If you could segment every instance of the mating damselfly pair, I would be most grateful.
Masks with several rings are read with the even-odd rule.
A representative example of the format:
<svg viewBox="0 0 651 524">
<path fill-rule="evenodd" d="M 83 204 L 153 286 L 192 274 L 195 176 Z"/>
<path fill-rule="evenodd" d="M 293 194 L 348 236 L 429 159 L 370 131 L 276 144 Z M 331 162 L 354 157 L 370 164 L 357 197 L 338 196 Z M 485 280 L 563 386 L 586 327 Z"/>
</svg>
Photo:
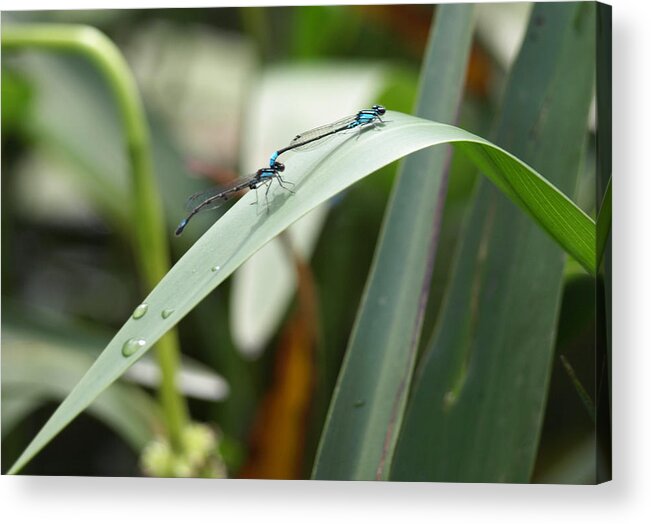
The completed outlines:
<svg viewBox="0 0 651 524">
<path fill-rule="evenodd" d="M 190 212 L 180 223 L 175 232 L 177 236 L 181 234 L 192 217 L 202 211 L 216 208 L 236 195 L 244 189 L 257 189 L 262 186 L 266 186 L 265 195 L 265 200 L 273 180 L 277 180 L 280 186 L 293 193 L 293 192 L 286 184 L 293 185 L 292 183 L 284 180 L 280 174 L 285 170 L 285 165 L 277 161 L 280 155 L 291 150 L 301 151 L 310 148 L 314 145 L 321 144 L 329 137 L 352 130 L 359 130 L 371 124 L 374 128 L 379 123 L 384 123 L 381 117 L 385 114 L 386 110 L 383 106 L 375 105 L 368 109 L 364 109 L 353 115 L 329 124 L 312 129 L 296 135 L 289 145 L 275 151 L 270 158 L 269 167 L 260 169 L 256 173 L 239 179 L 228 185 L 214 188 L 195 194 L 188 199 L 185 208 Z"/>
</svg>

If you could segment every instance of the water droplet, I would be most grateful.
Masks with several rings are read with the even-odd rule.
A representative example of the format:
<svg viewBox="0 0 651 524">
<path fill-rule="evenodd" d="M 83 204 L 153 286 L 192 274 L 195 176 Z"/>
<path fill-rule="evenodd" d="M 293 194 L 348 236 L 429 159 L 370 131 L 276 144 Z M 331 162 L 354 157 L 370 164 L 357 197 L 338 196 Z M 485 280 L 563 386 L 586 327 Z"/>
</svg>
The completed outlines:
<svg viewBox="0 0 651 524">
<path fill-rule="evenodd" d="M 217 266 L 213 266 L 211 269 L 212 272 L 216 272 L 220 270 L 221 268 L 220 266 L 216 265 Z"/>
<path fill-rule="evenodd" d="M 145 303 L 141 303 L 143 304 L 138 305 L 135 309 L 132 316 L 134 319 L 138 319 L 144 316 L 146 313 L 148 309 L 148 305 Z"/>
<path fill-rule="evenodd" d="M 136 338 L 131 338 L 125 342 L 122 348 L 122 352 L 123 356 L 128 357 L 134 354 L 140 349 L 146 345 L 146 341 L 144 339 Z"/>
<path fill-rule="evenodd" d="M 167 318 L 174 312 L 174 309 L 164 309 L 161 313 L 162 318 L 166 319 Z"/>
<path fill-rule="evenodd" d="M 365 400 L 360 400 L 362 399 L 355 401 L 354 406 L 355 408 L 359 408 L 365 405 Z"/>
</svg>

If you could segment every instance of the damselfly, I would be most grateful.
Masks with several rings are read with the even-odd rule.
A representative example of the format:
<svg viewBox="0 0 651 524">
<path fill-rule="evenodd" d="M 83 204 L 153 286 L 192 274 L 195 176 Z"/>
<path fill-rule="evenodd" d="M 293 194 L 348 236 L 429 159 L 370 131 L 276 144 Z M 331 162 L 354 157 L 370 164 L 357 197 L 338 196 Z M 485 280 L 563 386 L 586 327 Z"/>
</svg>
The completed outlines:
<svg viewBox="0 0 651 524">
<path fill-rule="evenodd" d="M 330 124 L 315 128 L 299 134 L 291 141 L 289 145 L 274 152 L 270 159 L 270 166 L 273 166 L 279 156 L 284 153 L 291 150 L 303 150 L 315 143 L 333 135 L 353 129 L 362 128 L 363 126 L 370 125 L 376 126 L 378 121 L 384 123 L 381 117 L 385 114 L 386 110 L 382 105 L 375 105 L 370 109 L 361 110 L 356 114 L 339 120 Z"/>
<path fill-rule="evenodd" d="M 241 178 L 228 185 L 210 189 L 193 195 L 186 201 L 186 209 L 190 212 L 179 224 L 175 232 L 176 236 L 181 235 L 191 218 L 198 213 L 210 209 L 215 209 L 244 189 L 256 189 L 266 184 L 265 199 L 270 188 L 271 183 L 275 178 L 282 187 L 292 192 L 285 184 L 292 184 L 286 181 L 281 177 L 280 173 L 284 171 L 285 167 L 281 162 L 274 162 L 271 167 L 260 169 L 255 173 L 249 176 Z"/>
</svg>

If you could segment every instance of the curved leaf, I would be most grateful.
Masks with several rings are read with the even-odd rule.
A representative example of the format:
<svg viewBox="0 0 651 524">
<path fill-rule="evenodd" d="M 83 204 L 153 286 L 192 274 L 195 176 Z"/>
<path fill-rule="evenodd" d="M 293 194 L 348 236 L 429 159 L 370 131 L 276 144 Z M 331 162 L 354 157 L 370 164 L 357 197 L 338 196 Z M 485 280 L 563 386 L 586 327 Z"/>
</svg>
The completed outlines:
<svg viewBox="0 0 651 524">
<path fill-rule="evenodd" d="M 295 184 L 293 195 L 274 184 L 269 193 L 267 210 L 262 192 L 257 206 L 255 194 L 247 194 L 204 234 L 167 274 L 145 300 L 148 305 L 148 313 L 137 319 L 129 318 L 88 372 L 53 415 L 10 470 L 14 474 L 100 393 L 138 359 L 162 336 L 249 257 L 292 223 L 318 205 L 367 175 L 404 156 L 430 146 L 451 143 L 465 151 L 495 184 L 539 222 L 561 245 L 594 274 L 595 226 L 591 219 L 536 172 L 510 154 L 484 139 L 453 126 L 433 122 L 388 110 L 386 116 L 387 124 L 380 130 L 368 129 L 360 133 L 337 136 L 321 148 L 284 157 L 286 180 Z M 140 341 L 135 352 L 128 357 L 122 356 L 122 348 L 131 338 Z M 163 310 L 174 310 L 163 318 Z"/>
</svg>

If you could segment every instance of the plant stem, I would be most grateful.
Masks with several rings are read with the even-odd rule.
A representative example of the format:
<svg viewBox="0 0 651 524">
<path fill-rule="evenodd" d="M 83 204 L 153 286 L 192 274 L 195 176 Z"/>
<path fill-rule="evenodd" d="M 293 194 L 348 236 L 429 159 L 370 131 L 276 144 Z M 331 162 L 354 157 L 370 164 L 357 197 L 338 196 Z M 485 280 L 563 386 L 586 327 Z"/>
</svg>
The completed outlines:
<svg viewBox="0 0 651 524">
<path fill-rule="evenodd" d="M 596 267 L 600 267 L 601 263 L 611 227 L 612 215 L 612 203 L 611 188 L 612 178 L 609 178 L 598 213 L 596 222 L 597 232 L 596 263 Z"/>
<path fill-rule="evenodd" d="M 596 415 L 595 404 L 594 402 L 576 375 L 574 369 L 564 355 L 560 355 L 561 362 L 568 376 L 575 388 L 585 408 L 593 423 L 596 424 Z"/>
<path fill-rule="evenodd" d="M 148 291 L 156 285 L 169 269 L 169 253 L 161 203 L 152 167 L 149 133 L 145 114 L 135 81 L 123 56 L 113 42 L 101 32 L 93 27 L 80 25 L 33 24 L 29 25 L 9 25 L 2 28 L 2 50 L 34 47 L 43 49 L 78 53 L 87 58 L 103 75 L 115 97 L 121 117 L 133 187 L 132 215 L 136 232 L 136 256 L 139 269 Z M 158 362 L 161 370 L 160 399 L 165 416 L 168 435 L 174 449 L 180 449 L 181 431 L 188 421 L 187 407 L 175 384 L 175 374 L 179 364 L 179 346 L 176 332 L 171 331 L 157 343 Z"/>
</svg>

